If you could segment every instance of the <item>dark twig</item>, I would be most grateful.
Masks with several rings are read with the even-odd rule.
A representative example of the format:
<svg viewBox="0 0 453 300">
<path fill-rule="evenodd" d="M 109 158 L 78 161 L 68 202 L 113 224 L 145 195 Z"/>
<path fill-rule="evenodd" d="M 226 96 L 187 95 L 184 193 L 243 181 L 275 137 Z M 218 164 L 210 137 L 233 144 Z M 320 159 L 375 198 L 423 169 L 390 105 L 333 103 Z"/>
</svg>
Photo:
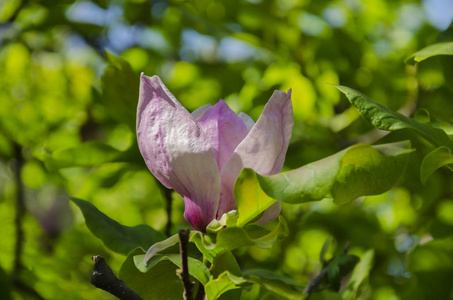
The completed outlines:
<svg viewBox="0 0 453 300">
<path fill-rule="evenodd" d="M 180 247 L 181 263 L 181 269 L 177 269 L 177 274 L 180 278 L 183 284 L 184 290 L 184 300 L 193 300 L 192 291 L 193 283 L 191 282 L 188 267 L 188 257 L 187 248 L 189 240 L 190 229 L 181 230 L 179 230 Z"/>
<path fill-rule="evenodd" d="M 14 280 L 18 279 L 20 271 L 22 267 L 22 259 L 21 259 L 23 250 L 24 234 L 22 226 L 23 217 L 25 213 L 24 186 L 21 177 L 22 168 L 24 163 L 22 153 L 22 148 L 19 144 L 14 144 L 15 159 L 14 164 L 14 176 L 16 184 L 16 208 L 15 221 L 16 235 L 14 259 L 14 265 L 13 269 L 12 278 Z"/>
<path fill-rule="evenodd" d="M 138 295 L 131 289 L 122 281 L 115 276 L 111 269 L 107 264 L 102 256 L 98 255 L 93 257 L 94 267 L 92 274 L 91 283 L 98 288 L 103 290 L 117 297 L 122 300 L 142 300 L 142 298 Z"/>
<path fill-rule="evenodd" d="M 200 282 L 197 293 L 195 297 L 195 300 L 204 300 L 205 298 L 205 292 L 204 287 Z"/>
<path fill-rule="evenodd" d="M 166 204 L 167 224 L 166 223 L 165 233 L 167 237 L 171 236 L 172 220 L 171 221 L 172 207 L 172 190 L 166 188 L 162 186 L 162 189 L 161 189 L 165 198 Z"/>
</svg>

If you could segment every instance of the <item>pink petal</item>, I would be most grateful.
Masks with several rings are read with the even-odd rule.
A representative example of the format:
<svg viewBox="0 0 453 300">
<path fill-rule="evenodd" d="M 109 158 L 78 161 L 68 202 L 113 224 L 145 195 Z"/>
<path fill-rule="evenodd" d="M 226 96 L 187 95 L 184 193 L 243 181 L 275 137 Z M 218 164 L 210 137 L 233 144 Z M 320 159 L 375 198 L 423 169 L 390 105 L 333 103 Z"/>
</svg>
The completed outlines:
<svg viewBox="0 0 453 300">
<path fill-rule="evenodd" d="M 292 131 L 294 125 L 291 98 L 291 90 L 285 93 L 276 90 L 265 107 L 262 114 L 247 136 L 238 146 L 231 157 L 224 166 L 221 172 L 222 185 L 220 202 L 217 216 L 236 208 L 234 193 L 234 186 L 237 178 L 243 168 L 251 168 L 260 175 L 272 175 L 280 172 L 283 166 Z"/>
<path fill-rule="evenodd" d="M 195 119 L 197 119 L 199 117 L 204 113 L 210 108 L 213 106 L 211 104 L 207 104 L 198 108 L 191 113 L 192 117 Z"/>
<path fill-rule="evenodd" d="M 267 209 L 266 209 L 262 215 L 255 223 L 261 226 L 263 226 L 267 223 L 277 218 L 280 213 L 282 204 L 281 203 L 280 201 L 277 201 Z"/>
<path fill-rule="evenodd" d="M 157 76 L 150 78 L 142 75 L 137 122 L 137 138 L 140 151 L 148 167 L 155 177 L 165 186 L 174 190 L 184 197 L 185 205 L 185 217 L 194 229 L 202 230 L 215 218 L 219 200 L 220 186 L 220 176 L 215 157 L 214 152 L 203 131 L 186 109 L 182 107 L 166 88 Z"/>
<path fill-rule="evenodd" d="M 205 133 L 208 140 L 213 148 L 220 171 L 241 141 L 246 137 L 248 132 L 246 126 L 236 113 L 232 111 L 224 101 L 220 100 L 217 104 L 210 108 L 203 114 L 197 118 L 197 121 Z"/>
<path fill-rule="evenodd" d="M 247 128 L 247 131 L 250 132 L 250 131 L 255 124 L 255 123 L 251 117 L 246 114 L 242 112 L 241 111 L 238 115 L 241 120 L 243 121 Z"/>
</svg>

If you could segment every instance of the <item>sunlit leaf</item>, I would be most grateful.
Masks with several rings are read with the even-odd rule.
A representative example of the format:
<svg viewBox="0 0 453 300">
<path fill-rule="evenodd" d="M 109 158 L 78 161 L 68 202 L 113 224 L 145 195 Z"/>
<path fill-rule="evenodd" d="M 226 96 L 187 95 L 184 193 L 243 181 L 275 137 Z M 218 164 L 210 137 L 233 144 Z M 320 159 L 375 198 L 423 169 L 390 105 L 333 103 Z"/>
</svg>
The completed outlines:
<svg viewBox="0 0 453 300">
<path fill-rule="evenodd" d="M 393 131 L 403 129 L 409 129 L 413 130 L 419 134 L 425 139 L 436 146 L 446 146 L 451 149 L 453 149 L 453 143 L 449 138 L 447 134 L 442 130 L 423 123 L 418 122 L 399 113 L 395 112 L 380 104 L 375 102 L 363 94 L 355 90 L 345 86 L 335 85 L 339 90 L 344 93 L 351 103 L 359 112 L 362 116 L 374 126 L 379 129 L 389 131 Z"/>
<path fill-rule="evenodd" d="M 437 43 L 426 47 L 416 52 L 410 56 L 405 59 L 405 62 L 409 64 L 414 64 L 418 62 L 420 62 L 431 57 L 441 55 L 453 55 L 453 42 L 444 42 L 442 43 Z"/>
<path fill-rule="evenodd" d="M 128 255 L 133 250 L 138 247 L 145 249 L 147 249 L 156 242 L 163 240 L 166 237 L 161 233 L 144 224 L 132 227 L 122 225 L 107 216 L 97 209 L 94 205 L 87 201 L 75 198 L 70 198 L 81 210 L 84 216 L 88 229 L 97 237 L 102 240 L 106 247 L 113 251 L 124 255 Z"/>
<path fill-rule="evenodd" d="M 208 282 L 205 287 L 205 292 L 208 300 L 214 300 L 218 299 L 221 295 L 230 290 L 240 288 L 239 284 L 240 285 L 248 283 L 244 278 L 234 275 L 227 271 L 219 275 L 219 277 Z"/>
<path fill-rule="evenodd" d="M 450 149 L 444 146 L 441 146 L 432 151 L 424 157 L 423 161 L 422 161 L 420 178 L 423 184 L 425 184 L 429 177 L 438 169 L 443 166 L 453 163 L 453 157 Z"/>
<path fill-rule="evenodd" d="M 403 172 L 408 162 L 408 156 L 413 150 L 409 148 L 410 142 L 402 142 L 375 146 L 360 144 L 352 146 L 331 156 L 294 170 L 271 176 L 261 176 L 248 169 L 243 169 L 234 189 L 242 189 L 241 182 L 252 181 L 259 184 L 260 188 L 268 195 L 273 198 L 288 203 L 301 203 L 320 200 L 327 196 L 330 191 L 336 203 L 342 204 L 347 203 L 360 196 L 367 195 L 374 195 L 382 193 L 393 187 Z"/>
</svg>

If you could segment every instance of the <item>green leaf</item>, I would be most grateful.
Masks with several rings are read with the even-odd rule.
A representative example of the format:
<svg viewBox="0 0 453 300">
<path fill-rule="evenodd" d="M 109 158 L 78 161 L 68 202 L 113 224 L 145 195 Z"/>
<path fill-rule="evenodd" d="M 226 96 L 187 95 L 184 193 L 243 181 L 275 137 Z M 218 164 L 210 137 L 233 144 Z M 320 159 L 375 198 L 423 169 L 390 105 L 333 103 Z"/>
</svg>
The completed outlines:
<svg viewBox="0 0 453 300">
<path fill-rule="evenodd" d="M 169 299 L 182 299 L 183 289 L 180 278 L 176 274 L 177 266 L 172 262 L 168 260 L 163 260 L 159 262 L 151 269 L 145 273 L 140 272 L 137 268 L 134 262 L 134 257 L 138 255 L 144 255 L 144 250 L 137 248 L 129 254 L 125 261 L 122 265 L 119 274 L 120 279 L 124 281 L 127 285 L 137 293 L 144 299 L 156 300 Z"/>
<path fill-rule="evenodd" d="M 236 276 L 226 270 L 225 272 L 219 275 L 218 278 L 212 280 L 207 283 L 205 287 L 205 292 L 208 300 L 213 300 L 217 299 L 226 292 L 231 290 L 240 288 L 239 284 L 240 285 L 246 284 L 247 280 L 239 276 Z"/>
<path fill-rule="evenodd" d="M 422 161 L 420 178 L 423 184 L 427 184 L 426 183 L 428 179 L 435 171 L 441 167 L 449 164 L 453 164 L 453 157 L 450 149 L 444 146 L 441 146 L 432 151 L 424 157 L 423 161 Z"/>
<path fill-rule="evenodd" d="M 214 261 L 215 257 L 222 253 L 246 246 L 257 246 L 263 248 L 270 248 L 274 244 L 276 240 L 287 236 L 288 232 L 288 228 L 286 222 L 280 215 L 278 219 L 269 223 L 264 227 L 256 225 L 248 226 L 244 228 L 234 227 L 228 227 L 220 231 L 216 234 L 204 234 L 200 232 L 195 232 L 191 236 L 190 241 L 195 243 L 197 247 L 210 262 Z"/>
<path fill-rule="evenodd" d="M 148 249 L 144 258 L 144 265 L 147 266 L 149 259 L 150 259 L 159 252 L 175 245 L 180 242 L 179 241 L 179 236 L 180 235 L 176 234 L 166 239 L 156 243 L 152 244 L 152 246 Z"/>
<path fill-rule="evenodd" d="M 407 148 L 399 147 L 396 144 L 372 146 L 364 144 L 358 144 L 347 149 L 341 159 L 341 165 L 340 170 L 337 174 L 333 185 L 331 191 L 335 203 L 340 204 L 345 204 L 363 195 L 375 195 L 383 193 L 394 186 L 407 166 L 409 156 L 407 154 L 413 151 Z M 410 144 L 406 143 L 407 147 Z"/>
<path fill-rule="evenodd" d="M 353 271 L 351 276 L 345 288 L 341 292 L 342 298 L 346 300 L 350 300 L 355 299 L 360 293 L 360 288 L 365 280 L 368 276 L 371 269 L 373 265 L 374 254 L 374 250 L 368 250 L 363 256 L 360 261 L 356 266 Z"/>
<path fill-rule="evenodd" d="M 323 266 L 325 263 L 325 256 L 329 249 L 332 243 L 333 239 L 332 237 L 329 237 L 324 243 L 321 249 L 320 254 L 320 261 Z"/>
<path fill-rule="evenodd" d="M 445 146 L 453 150 L 453 144 L 447 134 L 442 130 L 423 123 L 418 122 L 401 114 L 397 113 L 382 105 L 375 102 L 363 94 L 355 90 L 345 86 L 335 85 L 340 91 L 344 93 L 351 103 L 367 121 L 373 124 L 378 129 L 389 131 L 393 131 L 403 129 L 410 129 L 415 131 L 425 139 L 437 147 Z"/>
<path fill-rule="evenodd" d="M 228 251 L 216 256 L 212 264 L 211 269 L 212 275 L 216 277 L 220 275 L 222 273 L 226 271 L 228 271 L 232 274 L 238 276 L 242 276 L 242 273 L 240 268 L 234 256 L 231 251 Z"/>
<path fill-rule="evenodd" d="M 431 57 L 441 55 L 453 55 L 453 42 L 444 42 L 442 43 L 437 43 L 426 47 L 416 52 L 410 56 L 405 59 L 405 63 L 412 64 L 416 64 L 414 63 L 420 62 Z"/>
<path fill-rule="evenodd" d="M 145 254 L 141 254 L 134 256 L 134 262 L 138 270 L 143 273 L 147 273 L 154 267 L 161 262 L 167 260 L 171 262 L 179 268 L 181 268 L 181 258 L 180 254 L 174 254 L 156 255 L 151 258 L 146 266 L 144 265 Z M 205 286 L 210 279 L 211 275 L 209 269 L 200 261 L 192 257 L 188 257 L 188 266 L 189 274 L 192 276 Z"/>
<path fill-rule="evenodd" d="M 140 225 L 132 227 L 122 225 L 107 216 L 97 209 L 94 205 L 87 201 L 71 197 L 70 199 L 80 208 L 84 216 L 88 229 L 97 237 L 102 240 L 106 247 L 113 251 L 124 255 L 128 255 L 133 250 L 138 247 L 146 249 L 155 243 L 164 239 L 165 237 L 163 234 L 146 225 Z"/>
<path fill-rule="evenodd" d="M 249 169 L 244 169 L 236 181 L 234 192 L 239 216 L 237 220 L 237 226 L 241 227 L 254 219 L 262 213 L 276 201 L 263 192 L 257 181 L 253 179 L 254 170 Z"/>
<path fill-rule="evenodd" d="M 294 170 L 270 176 L 261 176 L 248 169 L 244 169 L 239 177 L 247 177 L 247 181 L 253 180 L 258 182 L 261 189 L 272 198 L 289 203 L 301 203 L 320 200 L 327 196 L 329 192 L 333 195 L 335 203 L 343 204 L 349 202 L 362 195 L 375 195 L 385 192 L 393 186 L 404 171 L 408 161 L 408 154 L 412 152 L 409 141 L 387 144 L 375 146 L 364 144 L 355 145 L 333 155 L 323 159 Z M 242 189 L 241 183 L 245 180 L 236 182 L 236 189 Z"/>
<path fill-rule="evenodd" d="M 104 163 L 117 161 L 122 156 L 122 152 L 106 144 L 99 142 L 89 142 L 77 146 L 58 150 L 50 154 L 43 155 L 44 163 L 49 170 L 53 170 L 61 168 L 74 167 L 85 167 L 103 164 Z"/>
</svg>

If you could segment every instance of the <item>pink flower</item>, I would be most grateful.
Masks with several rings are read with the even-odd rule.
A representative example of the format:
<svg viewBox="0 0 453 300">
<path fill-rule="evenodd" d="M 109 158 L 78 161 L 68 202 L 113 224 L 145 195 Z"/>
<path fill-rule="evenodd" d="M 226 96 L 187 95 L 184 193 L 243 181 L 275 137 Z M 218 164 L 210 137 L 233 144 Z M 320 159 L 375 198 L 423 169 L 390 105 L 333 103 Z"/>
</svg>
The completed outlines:
<svg viewBox="0 0 453 300">
<path fill-rule="evenodd" d="M 209 223 L 214 219 L 218 219 L 225 213 L 236 208 L 234 193 L 235 181 L 243 168 L 251 168 L 260 175 L 271 175 L 281 172 L 293 127 L 293 118 L 291 98 L 291 90 L 287 93 L 275 91 L 265 107 L 256 124 L 249 116 L 243 113 L 235 114 L 222 99 L 214 106 L 208 105 L 202 106 L 190 114 L 169 91 L 158 76 L 148 77 L 142 74 L 141 78 L 139 102 L 137 112 L 137 138 L 140 151 L 148 167 L 154 176 L 166 187 L 174 190 L 183 197 L 185 204 L 185 218 L 194 229 L 204 231 Z M 281 210 L 278 203 L 266 211 L 263 217 L 268 221 L 276 217 Z"/>
</svg>

